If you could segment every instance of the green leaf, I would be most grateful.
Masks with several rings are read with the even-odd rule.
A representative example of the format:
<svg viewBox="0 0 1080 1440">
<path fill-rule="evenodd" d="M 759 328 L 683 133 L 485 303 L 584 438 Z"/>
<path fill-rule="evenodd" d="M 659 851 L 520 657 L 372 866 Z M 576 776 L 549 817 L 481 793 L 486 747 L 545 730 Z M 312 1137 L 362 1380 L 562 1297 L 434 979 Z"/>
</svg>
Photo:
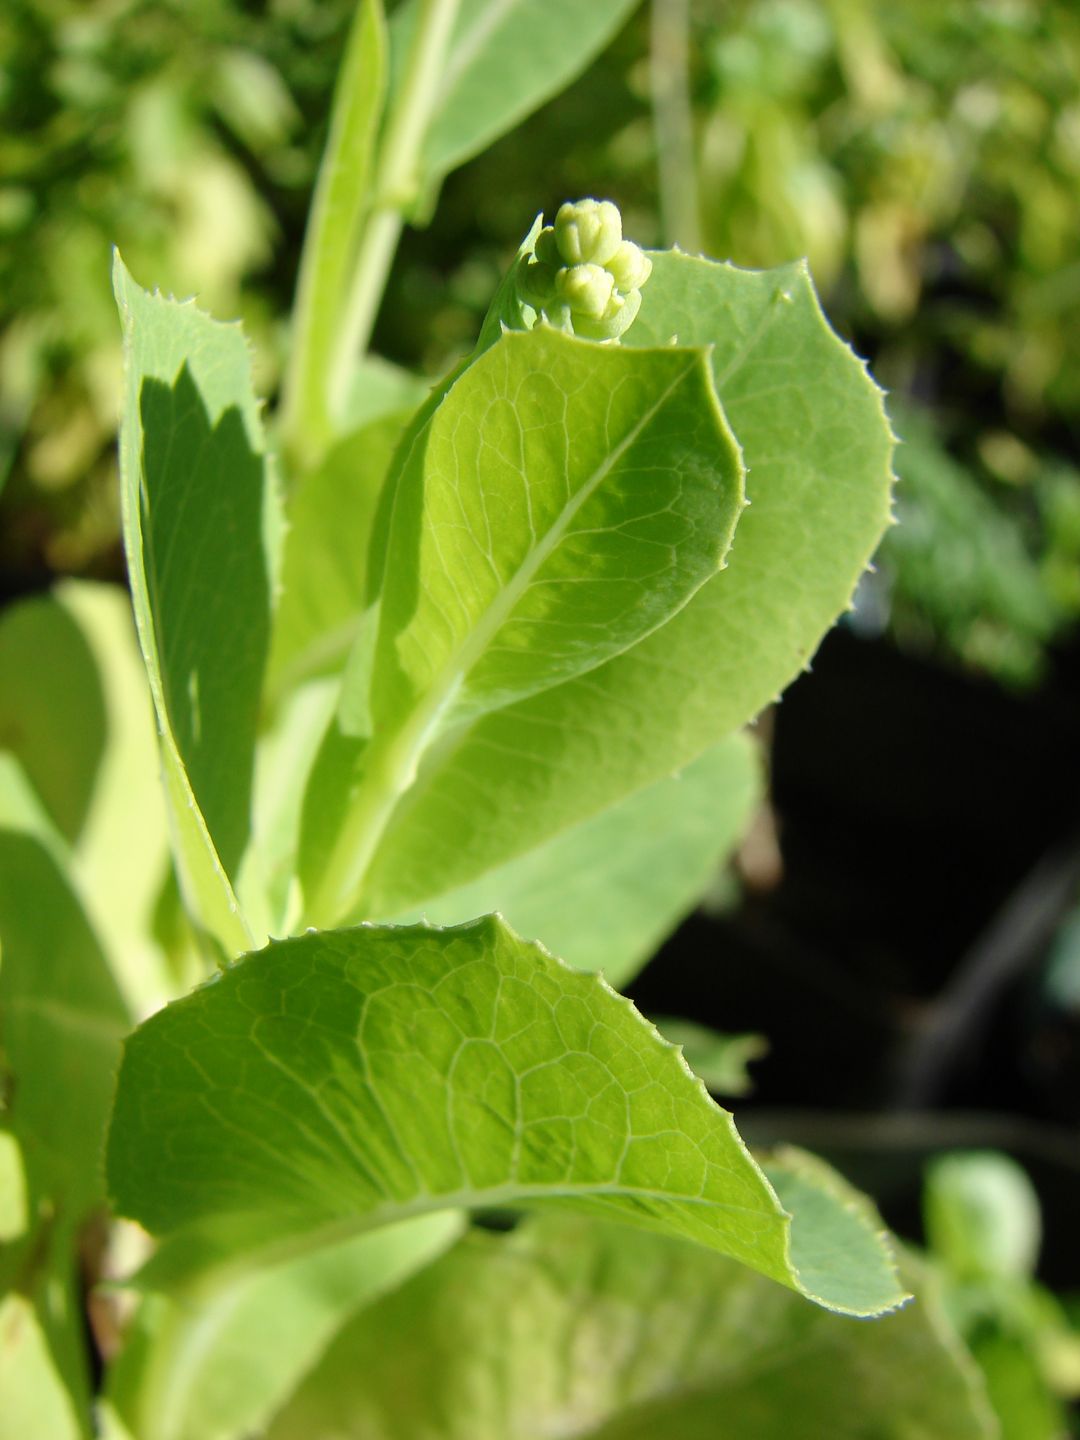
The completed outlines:
<svg viewBox="0 0 1080 1440">
<path fill-rule="evenodd" d="M 474 1232 L 443 1259 L 361 1314 L 346 1328 L 269 1430 L 268 1440 L 511 1440 L 757 1440 L 794 1440 L 806 1436 L 848 1440 L 990 1440 L 997 1435 L 970 1362 L 944 1322 L 934 1294 L 920 1274 L 917 1304 L 870 1324 L 858 1324 L 809 1306 L 725 1259 L 670 1240 L 576 1218 L 550 1216 L 525 1222 L 509 1235 Z"/>
<path fill-rule="evenodd" d="M 541 940 L 546 947 L 576 968 L 601 971 L 611 985 L 621 989 L 653 954 L 670 931 L 694 907 L 743 832 L 761 796 L 760 762 L 755 745 L 741 733 L 721 742 L 675 777 L 665 779 L 462 888 L 421 907 L 422 912 L 394 919 L 424 919 L 439 925 L 453 924 L 497 910 L 519 934 Z"/>
<path fill-rule="evenodd" d="M 655 254 L 639 317 L 621 346 L 654 345 L 677 335 L 680 344 L 711 344 L 716 389 L 745 459 L 750 507 L 740 520 L 729 564 L 662 628 L 598 669 L 481 719 L 441 761 L 428 767 L 386 829 L 365 881 L 366 907 L 373 915 L 404 913 L 444 890 L 453 889 L 684 766 L 757 713 L 805 666 L 822 637 L 848 602 L 889 518 L 892 440 L 877 387 L 825 322 L 803 265 L 758 274 L 678 254 Z"/>
<path fill-rule="evenodd" d="M 71 844 L 69 860 L 94 929 L 103 942 L 133 1008 L 148 1011 L 167 998 L 167 982 L 159 954 L 150 939 L 150 916 L 169 856 L 156 732 L 127 593 L 119 587 L 69 580 L 58 585 L 52 594 L 12 606 L 0 621 L 0 748 L 14 755 L 52 821 Z"/>
<path fill-rule="evenodd" d="M 272 703 L 299 683 L 313 676 L 340 672 L 355 639 L 366 598 L 367 576 L 366 557 L 379 494 L 403 428 L 402 417 L 391 414 L 372 420 L 335 445 L 294 494 L 290 502 L 282 568 L 282 591 L 274 621 L 267 687 Z"/>
<path fill-rule="evenodd" d="M 1041 1243 L 1041 1216 L 1037 1192 L 1022 1167 L 1003 1153 L 988 1151 L 950 1153 L 933 1161 L 928 1171 L 923 1199 L 928 1243 L 942 1264 L 960 1280 L 1032 1277 Z"/>
<path fill-rule="evenodd" d="M 463 372 L 417 437 L 396 483 L 377 633 L 372 643 L 369 692 L 375 740 L 361 756 L 363 776 L 333 852 L 325 863 L 308 860 L 304 876 L 322 870 L 309 918 L 326 923 L 351 911 L 381 833 L 429 748 L 450 726 L 594 668 L 667 621 L 721 565 L 743 503 L 740 458 L 716 403 L 704 351 L 668 347 L 640 353 L 574 339 L 544 327 L 528 333 L 507 333 Z M 312 812 L 311 827 L 325 847 L 330 829 L 325 814 Z"/>
<path fill-rule="evenodd" d="M 668 1041 L 681 1047 L 688 1064 L 712 1093 L 728 1096 L 742 1096 L 750 1093 L 755 1086 L 747 1066 L 767 1054 L 769 1046 L 764 1036 L 752 1033 L 736 1034 L 721 1033 L 688 1020 L 652 1015 L 653 1022 Z"/>
<path fill-rule="evenodd" d="M 423 706 L 423 733 L 501 706 L 593 668 L 660 625 L 720 568 L 742 505 L 742 474 L 737 450 L 716 404 L 703 351 L 666 349 L 638 353 L 591 344 L 543 328 L 530 333 L 508 333 L 468 368 L 447 395 L 413 448 L 397 487 L 372 684 L 375 725 L 400 726 L 402 708 Z"/>
<path fill-rule="evenodd" d="M 318 177 L 301 258 L 283 420 L 286 444 L 303 466 L 318 458 L 330 443 L 335 430 L 335 418 L 331 415 L 329 386 L 335 368 L 344 297 L 348 290 L 364 219 L 372 204 L 371 179 L 374 149 L 385 96 L 387 73 L 387 35 L 382 0 L 360 0 L 336 84 L 329 135 Z"/>
<path fill-rule="evenodd" d="M 121 484 L 124 536 L 137 625 L 159 724 L 178 861 L 188 903 L 204 925 L 232 954 L 252 943 L 231 888 L 249 835 L 255 732 L 269 636 L 279 526 L 278 501 L 265 456 L 246 343 L 238 326 L 218 325 L 193 307 L 141 291 L 116 257 L 114 283 L 124 331 L 127 392 L 121 434 Z"/>
<path fill-rule="evenodd" d="M 674 1050 L 598 977 L 574 972 L 489 917 L 453 930 L 363 927 L 281 941 L 231 966 L 202 988 L 146 1022 L 127 1043 L 110 1134 L 108 1170 L 116 1208 L 158 1234 L 212 1218 L 269 1221 L 294 1242 L 306 1234 L 313 1245 L 440 1208 L 544 1203 L 632 1222 L 716 1248 L 833 1308 L 863 1314 L 881 1312 L 904 1299 L 875 1223 L 829 1188 L 813 1194 L 814 1230 L 801 1235 L 740 1140 L 729 1115 L 714 1105 Z M 813 1280 L 808 1286 L 796 1268 L 802 1257 Z"/>
<path fill-rule="evenodd" d="M 8 1102 L 5 1119 L 21 1153 L 27 1226 L 0 1250 L 0 1292 L 10 1291 L 0 1311 L 0 1435 L 90 1436 L 89 1373 L 76 1286 L 77 1240 L 81 1224 L 102 1199 L 101 1149 L 127 1015 L 108 965 L 68 879 L 68 852 L 15 761 L 5 754 L 0 761 L 0 1044 Z"/>
<path fill-rule="evenodd" d="M 0 749 L 15 755 L 56 826 L 69 841 L 76 841 L 87 816 L 106 737 L 106 719 L 102 687 L 92 653 L 75 619 L 54 597 L 41 595 L 9 607 L 0 618 Z"/>
<path fill-rule="evenodd" d="M 253 1271 L 203 1296 L 146 1296 L 124 1351 L 110 1372 L 108 1398 L 113 1411 L 139 1440 L 237 1440 L 261 1431 L 317 1360 L 349 1317 L 438 1256 L 460 1235 L 463 1221 L 455 1212 L 441 1212 L 346 1240 L 287 1264 Z"/>
<path fill-rule="evenodd" d="M 586 6 L 574 0 L 547 0 L 540 6 L 529 0 L 462 0 L 440 79 L 440 91 L 421 154 L 419 184 L 421 190 L 431 190 L 453 169 L 488 146 L 583 72 L 637 5 L 637 0 L 590 0 Z M 408 0 L 395 11 L 391 21 L 392 54 L 397 63 L 408 53 L 410 39 L 422 12 L 421 0 Z"/>
<path fill-rule="evenodd" d="M 161 764 L 154 714 L 134 626 L 129 594 L 119 586 L 68 580 L 54 591 L 63 610 L 76 622 L 96 665 L 105 711 L 105 741 L 96 772 L 91 804 L 70 861 L 94 931 L 99 936 L 131 1011 L 146 1014 L 169 998 L 175 986 L 163 955 L 152 936 L 154 911 L 169 862 L 167 817 L 160 779 Z M 83 713 L 69 703 L 66 713 L 68 733 L 78 731 Z"/>
<path fill-rule="evenodd" d="M 81 1413 L 62 1376 L 45 1327 L 33 1302 L 24 1295 L 13 1293 L 0 1297 L 0 1440 L 24 1440 L 33 1436 L 47 1436 L 49 1440 L 85 1440 L 90 1434 L 88 1413 Z"/>
<path fill-rule="evenodd" d="M 123 1000 L 80 901 L 70 886 L 66 849 L 47 821 L 26 781 L 11 758 L 0 755 L 0 1042 L 16 1086 L 10 1107 L 10 1126 L 22 1147 L 32 1214 L 42 1200 L 61 1201 L 67 1221 L 84 1215 L 102 1196 L 101 1147 L 121 1042 L 129 1023 Z"/>
</svg>

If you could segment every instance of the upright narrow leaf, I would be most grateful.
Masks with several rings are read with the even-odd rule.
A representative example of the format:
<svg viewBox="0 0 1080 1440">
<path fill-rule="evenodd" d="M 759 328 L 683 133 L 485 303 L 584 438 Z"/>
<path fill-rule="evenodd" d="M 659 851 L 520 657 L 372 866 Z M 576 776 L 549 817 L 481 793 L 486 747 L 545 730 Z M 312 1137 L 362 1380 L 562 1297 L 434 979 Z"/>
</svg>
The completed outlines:
<svg viewBox="0 0 1080 1440">
<path fill-rule="evenodd" d="M 362 927 L 276 943 L 231 967 L 207 985 L 146 1022 L 127 1044 L 109 1143 L 109 1176 L 117 1208 L 158 1233 L 229 1215 L 266 1233 L 268 1220 L 294 1241 L 307 1234 L 312 1244 L 445 1207 L 540 1204 L 616 1218 L 721 1250 L 833 1309 L 876 1314 L 904 1298 L 875 1223 L 827 1187 L 814 1196 L 810 1233 L 800 1234 L 734 1130 L 730 1115 L 715 1106 L 672 1048 L 598 977 L 574 972 L 490 918 L 451 930 Z"/>
<path fill-rule="evenodd" d="M 247 348 L 239 327 L 216 324 L 193 307 L 143 292 L 116 258 L 114 282 L 124 330 L 127 389 L 121 439 L 123 527 L 136 619 L 161 733 L 178 860 L 188 899 L 204 925 L 234 952 L 250 942 L 231 887 L 248 837 L 256 720 L 269 639 L 278 529 L 277 497 L 265 455 Z"/>
<path fill-rule="evenodd" d="M 268 695 L 274 703 L 299 683 L 323 673 L 340 673 L 353 643 L 366 602 L 366 556 L 379 493 L 403 427 L 403 417 L 391 415 L 374 419 L 333 446 L 320 465 L 308 475 L 291 498 L 282 561 L 282 595 L 275 615 L 268 675 Z"/>
<path fill-rule="evenodd" d="M 412 795 L 388 826 L 364 884 L 370 914 L 398 914 L 443 889 L 452 889 L 680 767 L 751 718 L 797 675 L 846 604 L 888 521 L 893 443 L 879 393 L 862 365 L 829 329 L 802 265 L 760 274 L 678 254 L 657 254 L 639 316 L 623 343 L 653 345 L 677 336 L 680 344 L 709 344 L 717 392 L 745 458 L 750 506 L 740 521 L 728 565 L 661 629 L 591 673 L 481 719 L 461 742 L 421 775 Z"/>
</svg>

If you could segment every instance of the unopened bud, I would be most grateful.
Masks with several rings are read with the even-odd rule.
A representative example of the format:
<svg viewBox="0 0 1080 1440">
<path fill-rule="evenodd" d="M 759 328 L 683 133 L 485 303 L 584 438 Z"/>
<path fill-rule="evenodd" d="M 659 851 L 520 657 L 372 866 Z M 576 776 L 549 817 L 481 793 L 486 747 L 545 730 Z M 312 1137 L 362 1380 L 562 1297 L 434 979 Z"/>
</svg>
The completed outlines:
<svg viewBox="0 0 1080 1440">
<path fill-rule="evenodd" d="M 564 268 L 557 273 L 555 282 L 558 295 L 570 306 L 576 320 L 578 316 L 598 319 L 604 314 L 614 290 L 614 280 L 609 272 L 597 264 L 583 263 Z"/>
<path fill-rule="evenodd" d="M 588 264 L 603 265 L 615 255 L 622 241 L 622 222 L 618 207 L 611 202 L 585 199 L 575 202 L 566 202 L 559 208 L 554 227 L 554 233 L 562 259 L 568 265 Z"/>
<path fill-rule="evenodd" d="M 605 263 L 605 268 L 612 274 L 617 288 L 624 293 L 634 290 L 639 290 L 649 278 L 652 268 L 652 263 L 639 246 L 632 242 L 624 240 L 619 246 L 612 258 Z"/>
<path fill-rule="evenodd" d="M 576 334 L 582 338 L 598 340 L 617 340 L 629 327 L 637 316 L 641 302 L 641 291 L 633 290 L 624 296 L 614 291 L 602 316 L 595 318 L 579 315 L 574 315 L 574 329 Z"/>
</svg>

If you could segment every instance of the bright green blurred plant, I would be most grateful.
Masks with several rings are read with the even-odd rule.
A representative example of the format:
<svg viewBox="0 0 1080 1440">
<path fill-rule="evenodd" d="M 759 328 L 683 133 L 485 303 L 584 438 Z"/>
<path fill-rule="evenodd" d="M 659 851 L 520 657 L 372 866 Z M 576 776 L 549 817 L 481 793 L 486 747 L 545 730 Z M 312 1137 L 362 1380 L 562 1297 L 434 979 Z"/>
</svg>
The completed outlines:
<svg viewBox="0 0 1080 1440">
<path fill-rule="evenodd" d="M 455 176 L 429 235 L 412 235 L 391 279 L 392 357 L 436 374 L 467 347 L 539 173 L 548 176 L 550 200 L 589 189 L 620 194 L 634 234 L 765 267 L 805 253 L 834 315 L 893 390 L 932 409 L 935 429 L 911 427 L 912 483 L 900 493 L 912 536 L 942 535 L 959 576 L 957 614 L 943 610 L 951 584 L 931 546 L 894 545 L 893 633 L 1017 685 L 1038 680 L 1049 649 L 1080 610 L 1080 480 L 1059 454 L 1080 402 L 1080 185 L 1080 16 L 1066 0 L 978 0 L 946 7 L 922 0 L 891 8 L 865 0 L 653 0 L 582 81 Z M 240 314 L 257 343 L 262 389 L 275 385 L 301 219 L 321 140 L 320 105 L 332 82 L 349 9 L 344 0 L 278 0 L 258 16 L 232 2 L 17 0 L 0 18 L 0 473 L 13 468 L 0 562 L 22 569 L 36 549 L 55 570 L 92 568 L 117 538 L 111 446 L 118 351 L 99 281 L 112 239 L 168 292 L 198 295 L 215 313 Z M 412 212 L 421 222 L 431 214 L 430 194 Z"/>
<path fill-rule="evenodd" d="M 986 1377 L 989 1394 L 1000 1421 L 1002 1440 L 1055 1440 L 1069 1431 L 1064 1403 L 1080 1395 L 1080 1338 L 1059 1301 L 1033 1279 L 1041 1243 L 1041 1217 L 1038 1197 L 1024 1170 L 1007 1156 L 996 1152 L 957 1152 L 940 1157 L 928 1170 L 924 1195 L 925 1224 L 930 1251 L 943 1276 L 945 1306 Z"/>
</svg>

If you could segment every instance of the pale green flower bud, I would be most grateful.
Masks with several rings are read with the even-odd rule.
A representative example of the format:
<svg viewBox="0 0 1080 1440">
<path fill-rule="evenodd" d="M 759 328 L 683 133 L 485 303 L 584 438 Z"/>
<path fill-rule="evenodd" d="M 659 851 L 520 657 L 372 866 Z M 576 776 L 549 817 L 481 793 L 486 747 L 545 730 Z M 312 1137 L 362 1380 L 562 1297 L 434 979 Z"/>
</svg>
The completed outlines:
<svg viewBox="0 0 1080 1440">
<path fill-rule="evenodd" d="M 618 207 L 610 201 L 584 199 L 577 202 L 566 202 L 559 208 L 554 227 L 555 238 L 563 261 L 568 265 L 591 264 L 602 266 L 615 255 L 622 241 L 622 222 Z"/>
<path fill-rule="evenodd" d="M 582 263 L 561 269 L 555 276 L 555 287 L 559 297 L 569 305 L 576 321 L 579 316 L 598 319 L 604 314 L 614 290 L 614 280 L 610 273 L 598 264 Z"/>
<path fill-rule="evenodd" d="M 506 302 L 502 324 L 528 329 L 540 321 L 564 332 L 599 341 L 616 341 L 634 321 L 641 304 L 640 288 L 649 278 L 653 265 L 637 245 L 622 239 L 622 219 L 616 206 L 611 202 L 586 199 L 561 206 L 555 225 L 538 228 L 531 252 L 523 250 L 515 264 L 513 300 Z"/>
<path fill-rule="evenodd" d="M 598 318 L 574 315 L 574 332 L 582 338 L 600 340 L 617 340 L 629 327 L 637 316 L 641 302 L 640 290 L 632 290 L 626 296 L 614 291 L 603 315 Z"/>
<path fill-rule="evenodd" d="M 652 269 L 652 262 L 634 242 L 624 240 L 610 260 L 605 263 L 605 267 L 613 276 L 617 289 L 625 293 L 634 290 L 639 290 L 648 279 Z"/>
</svg>

